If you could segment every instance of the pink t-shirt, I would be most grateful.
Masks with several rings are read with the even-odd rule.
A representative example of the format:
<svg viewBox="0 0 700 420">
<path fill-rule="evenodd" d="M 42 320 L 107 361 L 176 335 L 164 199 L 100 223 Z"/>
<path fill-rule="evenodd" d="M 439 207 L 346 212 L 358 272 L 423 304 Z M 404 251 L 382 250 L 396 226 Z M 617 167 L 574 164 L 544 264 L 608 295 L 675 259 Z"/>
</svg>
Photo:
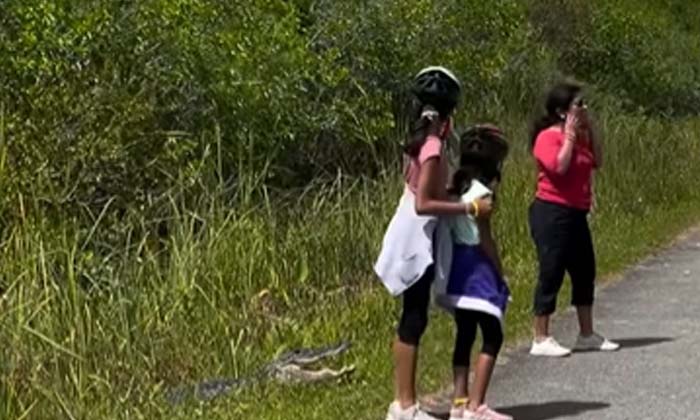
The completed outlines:
<svg viewBox="0 0 700 420">
<path fill-rule="evenodd" d="M 537 137 L 534 149 L 534 154 L 538 167 L 538 180 L 536 197 L 541 200 L 582 210 L 589 210 L 592 203 L 592 173 L 596 166 L 595 158 L 589 139 L 584 139 L 575 145 L 570 165 L 566 173 L 558 174 L 558 155 L 565 142 L 565 134 L 561 129 L 553 127 L 542 131 Z"/>
<path fill-rule="evenodd" d="M 448 160 L 443 155 L 443 143 L 438 136 L 430 135 L 426 140 L 421 149 L 417 158 L 409 158 L 404 171 L 404 177 L 406 184 L 411 191 L 416 195 L 422 165 L 430 159 L 436 157 L 439 159 L 440 169 L 441 185 L 447 185 L 448 181 Z"/>
</svg>

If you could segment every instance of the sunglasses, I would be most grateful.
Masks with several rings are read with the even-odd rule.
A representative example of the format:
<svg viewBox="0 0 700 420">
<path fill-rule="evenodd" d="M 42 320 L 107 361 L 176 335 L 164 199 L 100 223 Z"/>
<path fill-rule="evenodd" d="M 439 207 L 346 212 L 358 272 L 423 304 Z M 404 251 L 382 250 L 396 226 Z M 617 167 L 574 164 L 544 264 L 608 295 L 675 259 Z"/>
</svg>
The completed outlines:
<svg viewBox="0 0 700 420">
<path fill-rule="evenodd" d="M 578 107 L 583 108 L 584 108 L 588 105 L 587 104 L 583 97 L 579 97 L 575 99 L 573 103 Z"/>
</svg>

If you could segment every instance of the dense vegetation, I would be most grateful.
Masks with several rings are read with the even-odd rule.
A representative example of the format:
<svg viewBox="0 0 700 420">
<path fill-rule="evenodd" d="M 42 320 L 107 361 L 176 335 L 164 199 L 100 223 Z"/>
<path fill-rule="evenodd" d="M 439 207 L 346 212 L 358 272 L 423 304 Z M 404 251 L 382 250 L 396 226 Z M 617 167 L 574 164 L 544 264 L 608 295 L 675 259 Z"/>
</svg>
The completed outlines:
<svg viewBox="0 0 700 420">
<path fill-rule="evenodd" d="M 0 4 L 0 264 L 0 418 L 248 418 L 281 419 L 296 415 L 323 420 L 347 412 L 358 418 L 377 418 L 390 398 L 388 343 L 395 305 L 372 277 L 371 264 L 401 187 L 398 169 L 406 83 L 420 67 L 438 62 L 455 70 L 466 86 L 457 126 L 487 119 L 506 128 L 515 150 L 508 166 L 497 224 L 505 261 L 516 299 L 508 313 L 511 338 L 526 331 L 534 264 L 524 216 L 532 191 L 532 166 L 527 154 L 527 126 L 548 83 L 566 75 L 588 83 L 591 106 L 599 117 L 609 156 L 597 183 L 598 204 L 593 218 L 602 272 L 617 271 L 699 218 L 700 194 L 694 185 L 700 176 L 700 4 L 679 0 L 555 0 L 407 0 L 403 1 L 263 0 L 146 0 L 134 3 L 111 0 L 3 0 Z M 207 377 L 241 375 L 280 350 L 299 345 L 317 345 L 346 337 L 354 340 L 358 377 L 332 388 L 258 388 L 216 404 L 171 411 L 162 400 L 163 387 Z M 425 343 L 426 386 L 437 387 L 446 377 L 451 339 L 448 320 L 439 316 Z"/>
</svg>

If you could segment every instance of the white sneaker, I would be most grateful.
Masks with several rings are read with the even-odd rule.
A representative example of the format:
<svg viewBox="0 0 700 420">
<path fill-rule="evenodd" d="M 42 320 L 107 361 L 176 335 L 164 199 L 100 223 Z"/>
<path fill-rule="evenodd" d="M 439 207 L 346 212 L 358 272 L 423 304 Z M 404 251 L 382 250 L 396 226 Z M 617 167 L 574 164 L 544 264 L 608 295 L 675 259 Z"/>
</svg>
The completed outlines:
<svg viewBox="0 0 700 420">
<path fill-rule="evenodd" d="M 620 348 L 619 344 L 611 341 L 598 334 L 595 333 L 587 337 L 579 336 L 576 343 L 574 347 L 575 351 L 602 351 L 607 352 L 616 351 Z"/>
<path fill-rule="evenodd" d="M 468 402 L 468 398 L 462 398 L 464 402 L 457 405 L 453 404 L 449 412 L 449 420 L 473 420 L 473 414 L 467 407 Z"/>
<path fill-rule="evenodd" d="M 473 417 L 471 412 L 463 408 L 451 408 L 450 413 L 449 420 L 472 420 Z"/>
<path fill-rule="evenodd" d="M 472 415 L 472 419 L 477 420 L 514 420 L 513 417 L 496 411 L 484 404 L 477 409 Z"/>
<path fill-rule="evenodd" d="M 386 420 L 438 420 L 437 418 L 430 415 L 419 408 L 418 403 L 406 409 L 401 409 L 399 402 L 393 402 L 390 406 L 388 412 Z"/>
<path fill-rule="evenodd" d="M 512 416 L 497 412 L 484 404 L 475 411 L 473 412 L 467 409 L 452 409 L 449 420 L 514 420 Z"/>
<path fill-rule="evenodd" d="M 548 337 L 540 342 L 534 340 L 530 352 L 530 354 L 534 356 L 553 357 L 565 357 L 571 355 L 571 350 L 562 346 L 552 337 Z"/>
</svg>

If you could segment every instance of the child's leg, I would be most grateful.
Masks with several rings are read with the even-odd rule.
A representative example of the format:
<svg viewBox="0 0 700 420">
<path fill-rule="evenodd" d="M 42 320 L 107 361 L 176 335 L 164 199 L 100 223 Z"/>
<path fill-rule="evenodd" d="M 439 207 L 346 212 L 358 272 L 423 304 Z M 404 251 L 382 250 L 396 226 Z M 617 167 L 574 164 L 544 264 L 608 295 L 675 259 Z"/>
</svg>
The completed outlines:
<svg viewBox="0 0 700 420">
<path fill-rule="evenodd" d="M 486 394 L 493 371 L 496 359 L 503 343 L 503 334 L 500 321 L 494 316 L 479 312 L 472 312 L 472 316 L 477 319 L 482 332 L 483 340 L 483 346 L 476 365 L 474 382 L 472 386 L 469 398 L 469 407 L 471 411 L 475 410 L 485 402 Z"/>
<path fill-rule="evenodd" d="M 419 281 L 406 291 L 403 296 L 403 309 L 396 337 L 393 348 L 395 365 L 395 399 L 403 409 L 413 406 L 416 402 L 415 384 L 419 342 L 428 325 L 428 311 L 430 300 L 430 292 L 434 272 L 431 266 Z"/>
<path fill-rule="evenodd" d="M 477 319 L 472 311 L 457 309 L 455 311 L 455 320 L 457 328 L 457 332 L 453 357 L 454 387 L 454 397 L 455 401 L 467 399 L 468 394 L 468 383 L 470 364 L 470 356 L 472 347 L 476 337 Z"/>
</svg>

